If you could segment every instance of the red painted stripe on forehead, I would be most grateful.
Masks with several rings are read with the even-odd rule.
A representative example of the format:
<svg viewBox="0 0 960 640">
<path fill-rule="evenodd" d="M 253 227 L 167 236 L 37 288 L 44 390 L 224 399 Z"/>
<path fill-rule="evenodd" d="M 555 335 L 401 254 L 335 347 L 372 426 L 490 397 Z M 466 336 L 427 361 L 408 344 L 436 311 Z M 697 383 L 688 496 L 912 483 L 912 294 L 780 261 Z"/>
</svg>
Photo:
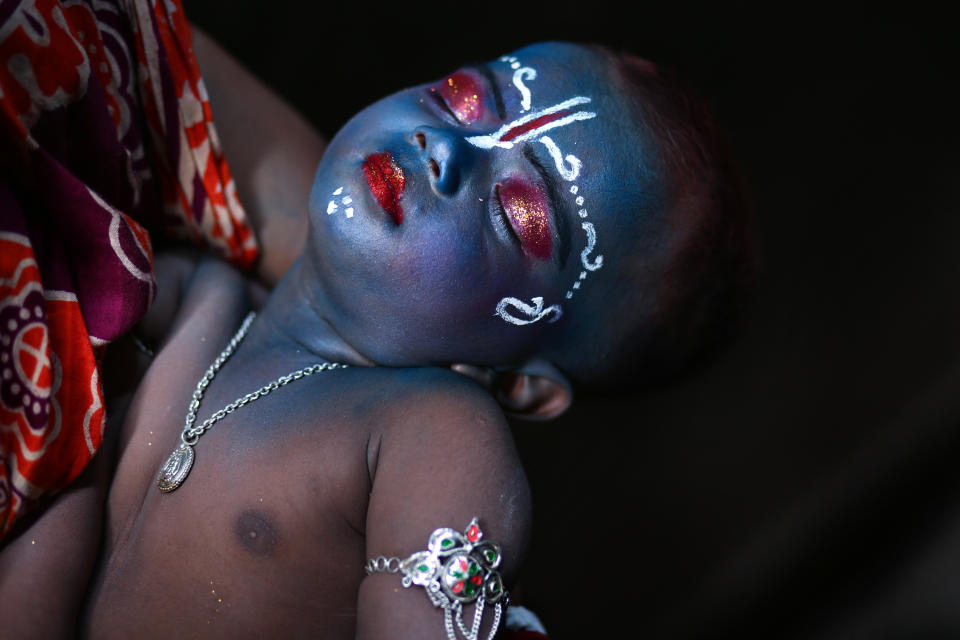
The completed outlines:
<svg viewBox="0 0 960 640">
<path fill-rule="evenodd" d="M 563 110 L 558 112 L 542 116 L 526 123 L 510 129 L 499 139 L 503 142 L 508 142 L 530 131 L 534 130 L 571 113 L 567 110 Z"/>
</svg>

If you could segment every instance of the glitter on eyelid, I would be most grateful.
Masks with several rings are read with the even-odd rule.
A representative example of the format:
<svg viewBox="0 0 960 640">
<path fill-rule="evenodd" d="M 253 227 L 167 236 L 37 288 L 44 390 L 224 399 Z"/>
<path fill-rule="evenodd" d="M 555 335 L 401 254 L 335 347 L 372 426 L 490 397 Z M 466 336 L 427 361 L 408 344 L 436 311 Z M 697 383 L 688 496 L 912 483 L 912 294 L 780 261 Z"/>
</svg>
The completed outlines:
<svg viewBox="0 0 960 640">
<path fill-rule="evenodd" d="M 552 251 L 552 236 L 550 227 L 549 212 L 544 195 L 539 190 L 517 179 L 509 178 L 498 185 L 499 198 L 522 245 L 530 254 L 539 259 L 549 259 Z"/>
<path fill-rule="evenodd" d="M 432 91 L 438 92 L 448 107 L 462 124 L 470 124 L 479 120 L 483 114 L 483 104 L 480 99 L 481 92 L 478 83 L 470 74 L 460 71 L 453 74 Z"/>
</svg>

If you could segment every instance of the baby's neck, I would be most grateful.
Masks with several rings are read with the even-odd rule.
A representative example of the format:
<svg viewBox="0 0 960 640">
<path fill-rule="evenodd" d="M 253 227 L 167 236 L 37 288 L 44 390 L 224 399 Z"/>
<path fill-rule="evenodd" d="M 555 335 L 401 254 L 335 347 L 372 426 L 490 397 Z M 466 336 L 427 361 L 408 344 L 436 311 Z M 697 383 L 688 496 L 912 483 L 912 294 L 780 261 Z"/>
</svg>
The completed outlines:
<svg viewBox="0 0 960 640">
<path fill-rule="evenodd" d="M 321 294 L 313 287 L 306 286 L 305 278 L 309 278 L 301 260 L 297 260 L 269 296 L 250 332 L 251 338 L 257 341 L 277 342 L 277 346 L 307 351 L 328 362 L 338 362 L 355 366 L 375 366 L 374 362 L 365 357 L 343 339 L 318 310 L 323 307 L 314 298 Z"/>
</svg>

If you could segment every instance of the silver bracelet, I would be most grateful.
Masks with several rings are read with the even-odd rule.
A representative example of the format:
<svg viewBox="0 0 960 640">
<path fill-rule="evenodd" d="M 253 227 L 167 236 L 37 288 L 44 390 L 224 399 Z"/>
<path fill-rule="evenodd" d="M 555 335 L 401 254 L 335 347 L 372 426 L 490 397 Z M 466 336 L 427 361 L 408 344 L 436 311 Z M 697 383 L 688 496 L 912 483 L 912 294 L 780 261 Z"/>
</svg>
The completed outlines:
<svg viewBox="0 0 960 640">
<path fill-rule="evenodd" d="M 463 533 L 450 528 L 438 528 L 430 536 L 427 550 L 417 552 L 406 558 L 380 556 L 369 559 L 365 567 L 367 575 L 380 572 L 403 575 L 401 582 L 405 588 L 414 585 L 423 587 L 434 606 L 444 609 L 444 625 L 448 640 L 458 640 L 456 629 L 468 640 L 478 640 L 485 605 L 494 605 L 494 620 L 488 639 L 492 639 L 499 625 L 503 607 L 508 599 L 500 574 L 496 571 L 502 559 L 500 546 L 496 542 L 482 540 L 483 534 L 478 523 L 478 518 L 474 517 Z M 463 622 L 463 605 L 476 602 L 473 620 L 469 629 Z"/>
</svg>

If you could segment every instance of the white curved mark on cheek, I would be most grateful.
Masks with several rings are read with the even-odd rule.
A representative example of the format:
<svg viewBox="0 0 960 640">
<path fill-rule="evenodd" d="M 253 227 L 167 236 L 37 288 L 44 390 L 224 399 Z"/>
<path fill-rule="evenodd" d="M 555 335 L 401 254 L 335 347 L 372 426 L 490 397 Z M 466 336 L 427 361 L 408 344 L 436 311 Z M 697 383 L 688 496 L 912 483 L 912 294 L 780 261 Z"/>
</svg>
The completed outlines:
<svg viewBox="0 0 960 640">
<path fill-rule="evenodd" d="M 556 304 L 543 308 L 543 298 L 538 296 L 531 299 L 532 305 L 512 297 L 505 297 L 497 304 L 496 314 L 508 323 L 520 326 L 534 323 L 546 317 L 551 316 L 548 322 L 554 322 L 562 316 L 562 311 L 560 306 Z M 513 311 L 519 312 L 519 317 L 511 312 L 511 306 Z"/>
<path fill-rule="evenodd" d="M 531 94 L 530 90 L 525 84 L 524 80 L 529 81 L 536 79 L 537 73 L 533 68 L 527 67 L 523 67 L 516 70 L 513 75 L 512 81 L 521 94 L 521 112 L 529 111 L 531 104 Z"/>
<path fill-rule="evenodd" d="M 583 163 L 580 160 L 571 154 L 564 159 L 562 152 L 553 140 L 549 136 L 544 136 L 539 139 L 547 148 L 555 163 L 558 173 L 567 181 L 574 181 L 578 176 Z M 564 164 L 564 160 L 570 165 L 568 169 Z"/>
<path fill-rule="evenodd" d="M 582 227 L 586 233 L 587 237 L 587 246 L 581 253 L 581 261 L 584 268 L 589 271 L 595 271 L 603 265 L 603 255 L 598 255 L 592 264 L 588 258 L 596 246 L 596 233 L 593 224 L 589 222 L 583 222 Z"/>
</svg>

